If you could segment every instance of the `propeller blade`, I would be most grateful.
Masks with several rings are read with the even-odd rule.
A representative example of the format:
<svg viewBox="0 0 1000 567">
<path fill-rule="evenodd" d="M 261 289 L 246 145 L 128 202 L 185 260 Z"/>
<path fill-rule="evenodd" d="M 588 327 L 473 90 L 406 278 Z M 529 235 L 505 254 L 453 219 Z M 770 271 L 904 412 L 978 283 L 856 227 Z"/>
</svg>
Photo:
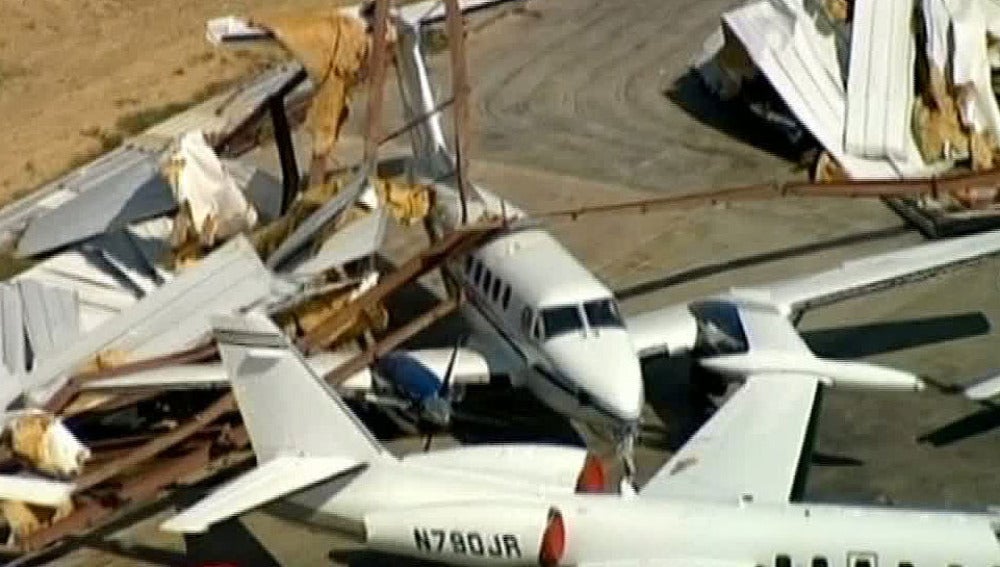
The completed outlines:
<svg viewBox="0 0 1000 567">
<path fill-rule="evenodd" d="M 442 384 L 439 390 L 439 396 L 442 398 L 447 399 L 449 393 L 455 365 L 459 351 L 464 345 L 468 338 L 468 335 L 461 335 L 456 341 L 447 366 Z"/>
</svg>

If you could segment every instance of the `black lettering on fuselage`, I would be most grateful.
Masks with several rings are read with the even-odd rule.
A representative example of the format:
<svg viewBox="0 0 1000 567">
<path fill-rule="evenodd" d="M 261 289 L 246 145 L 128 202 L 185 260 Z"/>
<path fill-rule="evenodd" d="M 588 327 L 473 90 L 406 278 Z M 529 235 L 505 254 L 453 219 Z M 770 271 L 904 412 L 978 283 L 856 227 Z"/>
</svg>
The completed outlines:
<svg viewBox="0 0 1000 567">
<path fill-rule="evenodd" d="M 450 538 L 453 554 L 467 554 L 467 547 L 465 542 L 465 538 L 463 533 L 459 531 L 450 531 Z"/>
<path fill-rule="evenodd" d="M 414 528 L 413 532 L 416 548 L 420 551 L 431 551 L 431 543 L 426 529 Z"/>
<path fill-rule="evenodd" d="M 484 548 L 482 539 L 479 533 L 475 532 L 471 532 L 467 534 L 467 544 L 468 550 L 471 555 L 482 556 L 484 553 Z"/>
<path fill-rule="evenodd" d="M 431 532 L 432 535 L 435 539 L 436 543 L 435 550 L 439 553 L 441 553 L 443 549 L 445 538 L 445 531 L 441 529 L 432 529 Z"/>
<path fill-rule="evenodd" d="M 505 555 L 508 557 L 521 557 L 521 551 L 519 548 L 518 538 L 512 534 L 503 534 L 503 543 L 505 551 Z"/>
<path fill-rule="evenodd" d="M 423 552 L 449 553 L 457 555 L 466 555 L 513 558 L 523 557 L 518 536 L 514 534 L 489 534 L 485 536 L 475 531 L 432 529 L 414 527 L 413 532 L 415 545 L 417 550 Z"/>
<path fill-rule="evenodd" d="M 490 544 L 486 550 L 487 554 L 491 557 L 498 557 L 502 555 L 503 551 L 499 534 L 494 534 L 490 540 Z"/>
</svg>

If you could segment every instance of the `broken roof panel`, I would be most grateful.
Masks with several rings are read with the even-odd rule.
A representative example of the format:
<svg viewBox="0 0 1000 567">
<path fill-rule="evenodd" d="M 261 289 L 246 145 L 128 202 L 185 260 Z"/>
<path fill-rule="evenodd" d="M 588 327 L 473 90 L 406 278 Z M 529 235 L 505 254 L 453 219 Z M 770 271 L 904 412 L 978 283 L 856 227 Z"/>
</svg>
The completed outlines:
<svg viewBox="0 0 1000 567">
<path fill-rule="evenodd" d="M 140 359 L 171 353 L 194 345 L 209 333 L 209 315 L 220 313 L 229 313 L 251 306 L 269 297 L 275 284 L 272 274 L 264 267 L 247 239 L 241 235 L 234 238 L 195 265 L 138 302 L 133 307 L 110 319 L 37 367 L 28 378 L 33 386 L 29 395 L 35 402 L 43 402 L 58 390 L 70 374 L 99 353 L 110 350 L 127 353 L 131 359 Z"/>
<path fill-rule="evenodd" d="M 298 277 L 312 277 L 355 260 L 375 254 L 381 246 L 384 240 L 387 226 L 388 214 L 385 209 L 379 209 L 370 214 L 355 220 L 332 234 L 323 244 L 314 256 L 294 268 L 292 274 Z"/>
<path fill-rule="evenodd" d="M 846 117 L 846 96 L 843 75 L 838 58 L 838 33 L 822 34 L 810 16 L 803 11 L 802 6 L 789 2 L 779 6 L 766 0 L 758 0 L 724 14 L 723 21 L 740 40 L 755 63 L 797 118 L 838 161 L 852 177 L 875 179 L 927 173 L 914 142 L 908 139 L 907 160 L 873 160 L 850 155 L 844 151 L 843 142 Z"/>
<path fill-rule="evenodd" d="M 77 169 L 33 191 L 26 196 L 0 209 L 0 232 L 9 235 L 19 235 L 31 220 L 57 208 L 74 199 L 80 194 L 98 186 L 94 181 L 105 178 L 112 172 L 129 167 L 150 157 L 151 153 L 131 146 L 121 146 Z"/>
<path fill-rule="evenodd" d="M 0 328 L 4 365 L 9 372 L 15 374 L 24 374 L 27 370 L 27 351 L 23 320 L 23 306 L 20 293 L 15 285 L 0 284 Z"/>
<path fill-rule="evenodd" d="M 24 324 L 32 357 L 36 360 L 43 360 L 54 352 L 65 348 L 79 334 L 79 317 L 77 295 L 72 291 L 44 285 L 34 280 L 22 280 L 17 283 L 23 308 Z"/>
<path fill-rule="evenodd" d="M 117 272 L 111 265 L 98 263 L 98 259 L 79 250 L 68 250 L 45 260 L 16 276 L 13 280 L 33 279 L 50 285 L 77 292 L 80 303 L 80 325 L 83 330 L 92 329 L 105 320 L 134 304 L 138 297 L 135 292 L 122 284 L 128 278 Z"/>
<path fill-rule="evenodd" d="M 270 97 L 276 94 L 291 89 L 291 96 L 287 97 L 286 102 L 306 95 L 312 88 L 308 80 L 298 83 L 305 74 L 299 63 L 289 63 L 266 71 L 247 83 L 210 99 L 178 114 L 146 130 L 129 142 L 156 150 L 163 150 L 176 139 L 190 131 L 201 130 L 209 140 L 215 142 L 228 136 L 263 111 Z"/>
<path fill-rule="evenodd" d="M 79 179 L 77 183 L 77 196 L 42 214 L 30 221 L 17 246 L 19 256 L 32 256 L 58 249 L 94 236 L 124 227 L 130 223 L 168 213 L 177 206 L 169 185 L 160 172 L 157 158 L 144 152 L 132 153 L 121 153 L 122 159 L 106 163 L 104 167 L 89 170 L 90 174 Z M 100 190 L 90 191 L 97 186 Z"/>
<path fill-rule="evenodd" d="M 911 29 L 913 0 L 856 0 L 854 4 L 847 91 L 844 145 L 847 152 L 861 157 L 907 159 L 907 140 L 911 138 L 910 121 L 913 103 L 913 75 L 915 52 Z"/>
<path fill-rule="evenodd" d="M 267 260 L 267 266 L 273 269 L 279 268 L 297 252 L 308 243 L 328 224 L 335 221 L 346 208 L 357 201 L 362 192 L 370 186 L 370 181 L 366 173 L 361 173 L 345 186 L 331 199 L 305 219 L 282 243 Z"/>
</svg>

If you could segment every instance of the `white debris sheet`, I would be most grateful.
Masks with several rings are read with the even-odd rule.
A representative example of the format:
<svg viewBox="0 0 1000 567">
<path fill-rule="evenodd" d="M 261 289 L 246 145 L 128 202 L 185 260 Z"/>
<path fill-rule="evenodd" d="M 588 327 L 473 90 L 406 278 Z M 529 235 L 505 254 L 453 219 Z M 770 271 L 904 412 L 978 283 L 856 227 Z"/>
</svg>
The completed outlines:
<svg viewBox="0 0 1000 567">
<path fill-rule="evenodd" d="M 258 219 L 257 213 L 249 203 L 232 175 L 208 145 L 201 131 L 188 132 L 181 140 L 180 148 L 174 159 L 180 168 L 177 178 L 177 201 L 188 206 L 194 227 L 203 245 L 209 246 L 255 226 Z"/>
<path fill-rule="evenodd" d="M 994 155 L 1000 155 L 1000 110 L 990 82 L 990 61 L 1000 65 L 995 33 L 1000 32 L 1000 2 L 990 0 L 854 0 L 849 20 L 829 10 L 829 3 L 816 0 L 753 0 L 722 15 L 723 34 L 717 31 L 694 66 L 711 90 L 724 97 L 733 97 L 740 87 L 739 78 L 752 75 L 732 53 L 741 49 L 797 119 L 852 179 L 882 179 L 928 176 L 952 168 L 957 160 L 971 159 L 974 170 L 993 168 Z M 948 84 L 942 89 L 913 69 L 935 67 Z M 943 99 L 959 111 L 941 108 Z"/>
</svg>

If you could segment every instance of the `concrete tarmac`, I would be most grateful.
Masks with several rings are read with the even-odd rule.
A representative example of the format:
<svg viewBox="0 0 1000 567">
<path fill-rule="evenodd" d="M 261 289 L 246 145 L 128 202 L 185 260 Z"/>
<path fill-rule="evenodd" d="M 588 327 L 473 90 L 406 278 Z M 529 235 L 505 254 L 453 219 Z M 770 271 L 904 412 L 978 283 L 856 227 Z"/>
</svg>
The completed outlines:
<svg viewBox="0 0 1000 567">
<path fill-rule="evenodd" d="M 672 193 L 803 176 L 793 163 L 780 157 L 785 150 L 735 111 L 713 102 L 687 74 L 687 64 L 726 8 L 739 2 L 711 0 L 535 0 L 525 13 L 511 14 L 470 35 L 468 43 L 476 100 L 473 179 L 529 210 L 545 210 L 638 197 L 650 190 Z M 626 312 L 633 313 L 689 299 L 736 285 L 766 282 L 829 267 L 842 260 L 916 244 L 924 239 L 878 201 L 793 200 L 718 208 L 589 217 L 551 225 L 559 238 L 619 294 Z M 1000 486 L 993 473 L 1000 465 L 1000 410 L 932 390 L 917 394 L 827 392 L 820 417 L 805 499 L 967 507 L 1000 503 Z M 961 384 L 1000 365 L 1000 348 L 988 325 L 1000 315 L 1000 262 L 992 260 L 935 279 L 814 310 L 800 324 L 808 343 L 821 354 L 874 361 L 913 371 L 944 384 Z M 260 510 L 194 541 L 156 532 L 155 525 L 171 513 L 168 506 L 138 512 L 137 520 L 82 540 L 51 560 L 57 565 L 185 565 L 208 559 L 231 559 L 245 564 L 326 565 L 399 565 L 401 560 L 363 553 L 340 536 L 289 523 Z M 641 479 L 649 476 L 669 457 L 670 439 L 687 425 L 667 407 L 677 365 L 656 361 L 646 365 L 649 433 L 638 453 Z M 404 438 L 391 442 L 395 451 L 418 450 L 420 439 Z M 433 67 L 442 69 L 447 58 L 437 56 Z M 189 501 L 197 495 L 188 491 L 178 501 Z"/>
</svg>

